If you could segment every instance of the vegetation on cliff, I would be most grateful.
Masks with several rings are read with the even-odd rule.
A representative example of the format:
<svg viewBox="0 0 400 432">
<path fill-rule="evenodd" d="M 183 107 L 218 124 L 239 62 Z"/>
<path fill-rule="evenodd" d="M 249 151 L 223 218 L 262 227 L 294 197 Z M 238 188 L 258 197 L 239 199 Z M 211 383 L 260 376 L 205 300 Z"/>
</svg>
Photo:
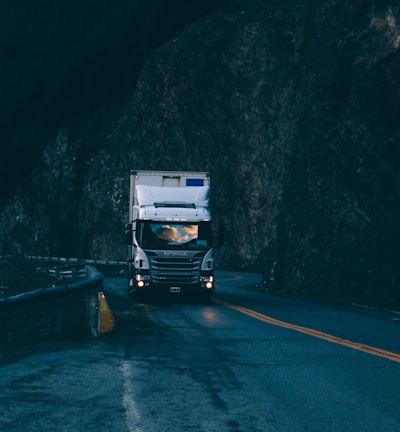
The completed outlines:
<svg viewBox="0 0 400 432">
<path fill-rule="evenodd" d="M 3 211 L 0 226 L 3 253 L 25 250 L 33 254 L 124 259 L 123 228 L 127 215 L 129 169 L 170 169 L 211 170 L 216 223 L 225 225 L 226 245 L 218 252 L 221 267 L 262 272 L 267 287 L 275 292 L 321 299 L 339 299 L 392 307 L 400 305 L 400 276 L 398 266 L 400 235 L 400 150 L 400 90 L 398 78 L 400 70 L 400 7 L 393 1 L 334 0 L 322 3 L 317 1 L 227 1 L 213 11 L 184 28 L 181 24 L 195 19 L 186 14 L 178 25 L 170 27 L 155 41 L 148 32 L 137 33 L 145 16 L 153 26 L 165 12 L 160 3 L 153 11 L 135 9 L 132 27 L 121 25 L 124 9 L 95 20 L 93 27 L 84 27 L 87 36 L 76 36 L 74 48 L 62 61 L 71 67 L 51 71 L 49 85 L 42 84 L 50 99 L 57 97 L 58 103 L 42 104 L 31 121 L 40 126 L 50 119 L 47 135 L 36 135 L 43 151 L 32 172 Z M 62 105 L 66 108 L 53 113 L 51 107 Z M 85 80 L 77 73 L 84 64 Z M 140 72 L 135 66 L 147 58 Z M 122 43 L 125 49 L 115 50 Z"/>
</svg>

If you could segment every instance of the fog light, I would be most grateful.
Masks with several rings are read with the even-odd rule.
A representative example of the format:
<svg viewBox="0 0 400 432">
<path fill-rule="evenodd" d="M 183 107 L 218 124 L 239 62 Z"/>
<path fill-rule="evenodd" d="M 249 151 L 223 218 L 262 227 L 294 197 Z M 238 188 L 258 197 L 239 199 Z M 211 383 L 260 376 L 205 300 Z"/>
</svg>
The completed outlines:
<svg viewBox="0 0 400 432">
<path fill-rule="evenodd" d="M 140 280 L 137 282 L 137 286 L 139 287 L 143 287 L 144 285 L 144 281 Z"/>
<path fill-rule="evenodd" d="M 207 282 L 205 286 L 206 286 L 207 289 L 211 289 L 213 287 L 213 283 L 211 282 Z"/>
</svg>

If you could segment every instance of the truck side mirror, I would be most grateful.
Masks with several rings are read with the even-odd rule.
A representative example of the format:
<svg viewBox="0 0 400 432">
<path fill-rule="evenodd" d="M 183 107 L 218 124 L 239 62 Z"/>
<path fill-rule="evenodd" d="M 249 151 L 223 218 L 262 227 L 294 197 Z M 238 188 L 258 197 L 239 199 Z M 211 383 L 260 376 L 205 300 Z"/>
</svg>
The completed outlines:
<svg viewBox="0 0 400 432">
<path fill-rule="evenodd" d="M 132 245 L 133 241 L 132 236 L 132 225 L 133 224 L 129 223 L 125 225 L 125 241 L 127 245 Z"/>
</svg>

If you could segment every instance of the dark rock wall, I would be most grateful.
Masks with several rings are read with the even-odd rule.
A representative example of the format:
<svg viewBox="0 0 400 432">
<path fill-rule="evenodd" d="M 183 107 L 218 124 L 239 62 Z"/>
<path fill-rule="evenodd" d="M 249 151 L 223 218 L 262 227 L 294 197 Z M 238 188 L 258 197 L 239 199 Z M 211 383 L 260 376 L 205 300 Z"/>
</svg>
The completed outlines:
<svg viewBox="0 0 400 432">
<path fill-rule="evenodd" d="M 400 304 L 398 260 L 400 237 L 399 171 L 400 35 L 400 8 L 395 2 L 383 1 L 244 1 L 233 2 L 180 32 L 152 53 L 143 68 L 134 94 L 128 104 L 114 104 L 97 111 L 83 127 L 77 128 L 67 124 L 47 147 L 33 174 L 4 211 L 0 228 L 4 252 L 17 249 L 35 253 L 117 259 L 124 259 L 123 226 L 127 219 L 129 169 L 208 170 L 212 172 L 213 206 L 216 222 L 225 226 L 227 244 L 218 252 L 221 268 L 260 271 L 271 290 L 307 297 L 353 300 L 383 306 Z"/>
</svg>

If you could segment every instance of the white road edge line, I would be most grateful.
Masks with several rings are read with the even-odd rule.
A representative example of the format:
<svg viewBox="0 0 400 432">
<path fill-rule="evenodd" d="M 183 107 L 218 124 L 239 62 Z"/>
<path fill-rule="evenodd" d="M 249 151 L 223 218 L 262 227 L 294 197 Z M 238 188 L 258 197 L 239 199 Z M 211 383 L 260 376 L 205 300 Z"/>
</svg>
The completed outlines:
<svg viewBox="0 0 400 432">
<path fill-rule="evenodd" d="M 124 360 L 120 368 L 123 378 L 123 385 L 124 389 L 123 398 L 123 405 L 125 409 L 127 426 L 130 432 L 143 432 L 141 428 L 137 426 L 137 425 L 141 418 L 134 399 L 134 391 L 132 383 L 132 379 L 133 375 L 132 367 L 130 363 Z"/>
</svg>

